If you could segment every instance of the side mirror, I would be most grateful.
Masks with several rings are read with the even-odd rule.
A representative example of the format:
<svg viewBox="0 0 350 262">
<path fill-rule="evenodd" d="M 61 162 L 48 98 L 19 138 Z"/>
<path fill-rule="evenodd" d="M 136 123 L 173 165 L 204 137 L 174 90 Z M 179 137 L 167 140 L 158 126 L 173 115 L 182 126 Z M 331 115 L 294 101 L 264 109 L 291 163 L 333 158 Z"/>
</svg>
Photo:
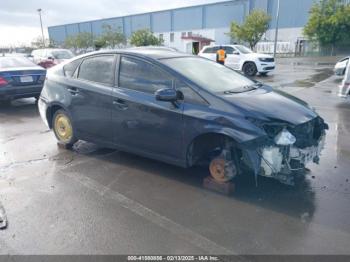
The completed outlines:
<svg viewBox="0 0 350 262">
<path fill-rule="evenodd" d="M 179 96 L 177 91 L 171 88 L 165 88 L 163 89 L 157 90 L 155 93 L 156 100 L 161 101 L 170 102 L 174 102 L 179 99 Z"/>
<path fill-rule="evenodd" d="M 237 51 L 235 51 L 231 54 L 235 55 L 239 55 L 241 54 Z"/>
</svg>

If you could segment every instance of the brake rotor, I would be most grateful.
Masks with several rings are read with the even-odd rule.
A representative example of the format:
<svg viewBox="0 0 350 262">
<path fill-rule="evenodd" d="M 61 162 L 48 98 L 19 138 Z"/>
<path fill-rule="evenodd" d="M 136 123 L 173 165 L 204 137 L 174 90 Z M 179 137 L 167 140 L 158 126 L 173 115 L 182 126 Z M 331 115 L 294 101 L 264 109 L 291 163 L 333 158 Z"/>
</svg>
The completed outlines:
<svg viewBox="0 0 350 262">
<path fill-rule="evenodd" d="M 211 175 L 214 179 L 216 181 L 220 183 L 225 183 L 231 180 L 235 177 L 236 173 L 236 169 L 232 161 L 228 162 L 224 159 L 222 158 L 215 158 L 210 162 L 209 169 Z"/>
</svg>

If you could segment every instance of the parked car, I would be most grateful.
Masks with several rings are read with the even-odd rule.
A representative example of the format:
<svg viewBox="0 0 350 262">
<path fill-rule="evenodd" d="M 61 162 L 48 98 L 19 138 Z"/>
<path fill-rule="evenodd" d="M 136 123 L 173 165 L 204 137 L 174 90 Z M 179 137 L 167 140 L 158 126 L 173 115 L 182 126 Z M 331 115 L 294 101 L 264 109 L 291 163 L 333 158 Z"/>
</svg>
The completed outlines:
<svg viewBox="0 0 350 262">
<path fill-rule="evenodd" d="M 334 68 L 335 75 L 341 76 L 345 75 L 346 68 L 349 61 L 349 59 L 350 57 L 346 57 L 337 62 Z"/>
<path fill-rule="evenodd" d="M 97 52 L 78 57 L 69 62 L 50 68 L 38 105 L 42 119 L 54 133 L 59 143 L 69 148 L 79 139 L 93 142 L 107 147 L 116 148 L 183 167 L 189 167 L 199 164 L 207 164 L 213 178 L 220 182 L 226 182 L 240 174 L 248 174 L 245 169 L 251 169 L 256 176 L 260 175 L 276 179 L 287 184 L 293 184 L 294 170 L 301 169 L 309 162 L 318 161 L 325 137 L 327 126 L 322 118 L 304 102 L 292 96 L 255 81 L 251 80 L 229 68 L 199 57 L 182 53 L 162 50 L 139 49 L 133 50 Z"/>
<path fill-rule="evenodd" d="M 180 52 L 177 48 L 173 47 L 163 46 L 143 46 L 139 47 L 132 47 L 128 49 L 134 50 L 143 49 L 158 50 L 163 51 L 161 50 L 169 51 Z"/>
<path fill-rule="evenodd" d="M 241 71 L 246 75 L 251 77 L 256 75 L 258 73 L 262 75 L 266 75 L 267 74 L 275 69 L 275 61 L 273 57 L 269 55 L 256 53 L 250 49 L 242 45 L 221 45 L 226 52 L 227 57 L 225 63 L 225 65 L 234 69 L 235 70 Z M 209 59 L 215 61 L 216 61 L 216 54 L 220 47 L 221 46 L 204 46 L 198 55 Z"/>
<path fill-rule="evenodd" d="M 46 74 L 46 70 L 39 66 L 35 64 L 31 61 L 25 57 L 21 56 L 21 57 L 12 56 L 8 57 L 0 57 L 0 102 L 4 102 L 8 103 L 12 100 L 17 98 L 21 98 L 34 97 L 38 98 L 41 92 L 45 78 Z"/>
<path fill-rule="evenodd" d="M 38 49 L 32 51 L 31 55 L 33 62 L 45 68 L 49 68 L 53 66 L 68 60 L 74 57 L 74 55 L 70 50 L 64 49 Z"/>
</svg>

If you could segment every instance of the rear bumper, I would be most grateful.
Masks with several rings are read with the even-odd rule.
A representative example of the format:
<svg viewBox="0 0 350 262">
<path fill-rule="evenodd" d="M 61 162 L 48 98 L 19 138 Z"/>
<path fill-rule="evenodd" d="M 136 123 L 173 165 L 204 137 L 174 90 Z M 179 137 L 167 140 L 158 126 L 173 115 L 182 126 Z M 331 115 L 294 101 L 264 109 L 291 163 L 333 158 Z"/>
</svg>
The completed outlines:
<svg viewBox="0 0 350 262">
<path fill-rule="evenodd" d="M 49 125 L 46 113 L 47 111 L 48 106 L 46 101 L 41 96 L 38 101 L 38 109 L 42 120 L 45 124 L 48 128 L 49 126 Z"/>
<path fill-rule="evenodd" d="M 0 100 L 11 100 L 19 98 L 23 98 L 34 97 L 39 96 L 43 87 L 42 83 L 39 85 L 17 86 L 1 87 L 0 88 Z"/>
</svg>

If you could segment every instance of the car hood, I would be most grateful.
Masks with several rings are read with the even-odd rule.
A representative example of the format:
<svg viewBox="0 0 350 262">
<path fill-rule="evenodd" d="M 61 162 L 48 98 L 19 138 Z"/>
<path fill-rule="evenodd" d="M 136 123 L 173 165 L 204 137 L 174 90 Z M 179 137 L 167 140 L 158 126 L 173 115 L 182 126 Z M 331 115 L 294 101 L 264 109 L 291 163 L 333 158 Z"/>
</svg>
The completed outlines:
<svg viewBox="0 0 350 262">
<path fill-rule="evenodd" d="M 270 55 L 257 53 L 248 53 L 250 54 L 245 54 L 245 57 L 251 59 L 266 58 L 274 58 Z"/>
<path fill-rule="evenodd" d="M 298 125 L 310 121 L 318 116 L 305 102 L 295 97 L 278 90 L 274 90 L 270 87 L 265 86 L 251 91 L 236 94 L 224 95 L 221 97 L 239 110 L 247 117 L 264 122 L 285 122 L 294 125 Z"/>
</svg>

